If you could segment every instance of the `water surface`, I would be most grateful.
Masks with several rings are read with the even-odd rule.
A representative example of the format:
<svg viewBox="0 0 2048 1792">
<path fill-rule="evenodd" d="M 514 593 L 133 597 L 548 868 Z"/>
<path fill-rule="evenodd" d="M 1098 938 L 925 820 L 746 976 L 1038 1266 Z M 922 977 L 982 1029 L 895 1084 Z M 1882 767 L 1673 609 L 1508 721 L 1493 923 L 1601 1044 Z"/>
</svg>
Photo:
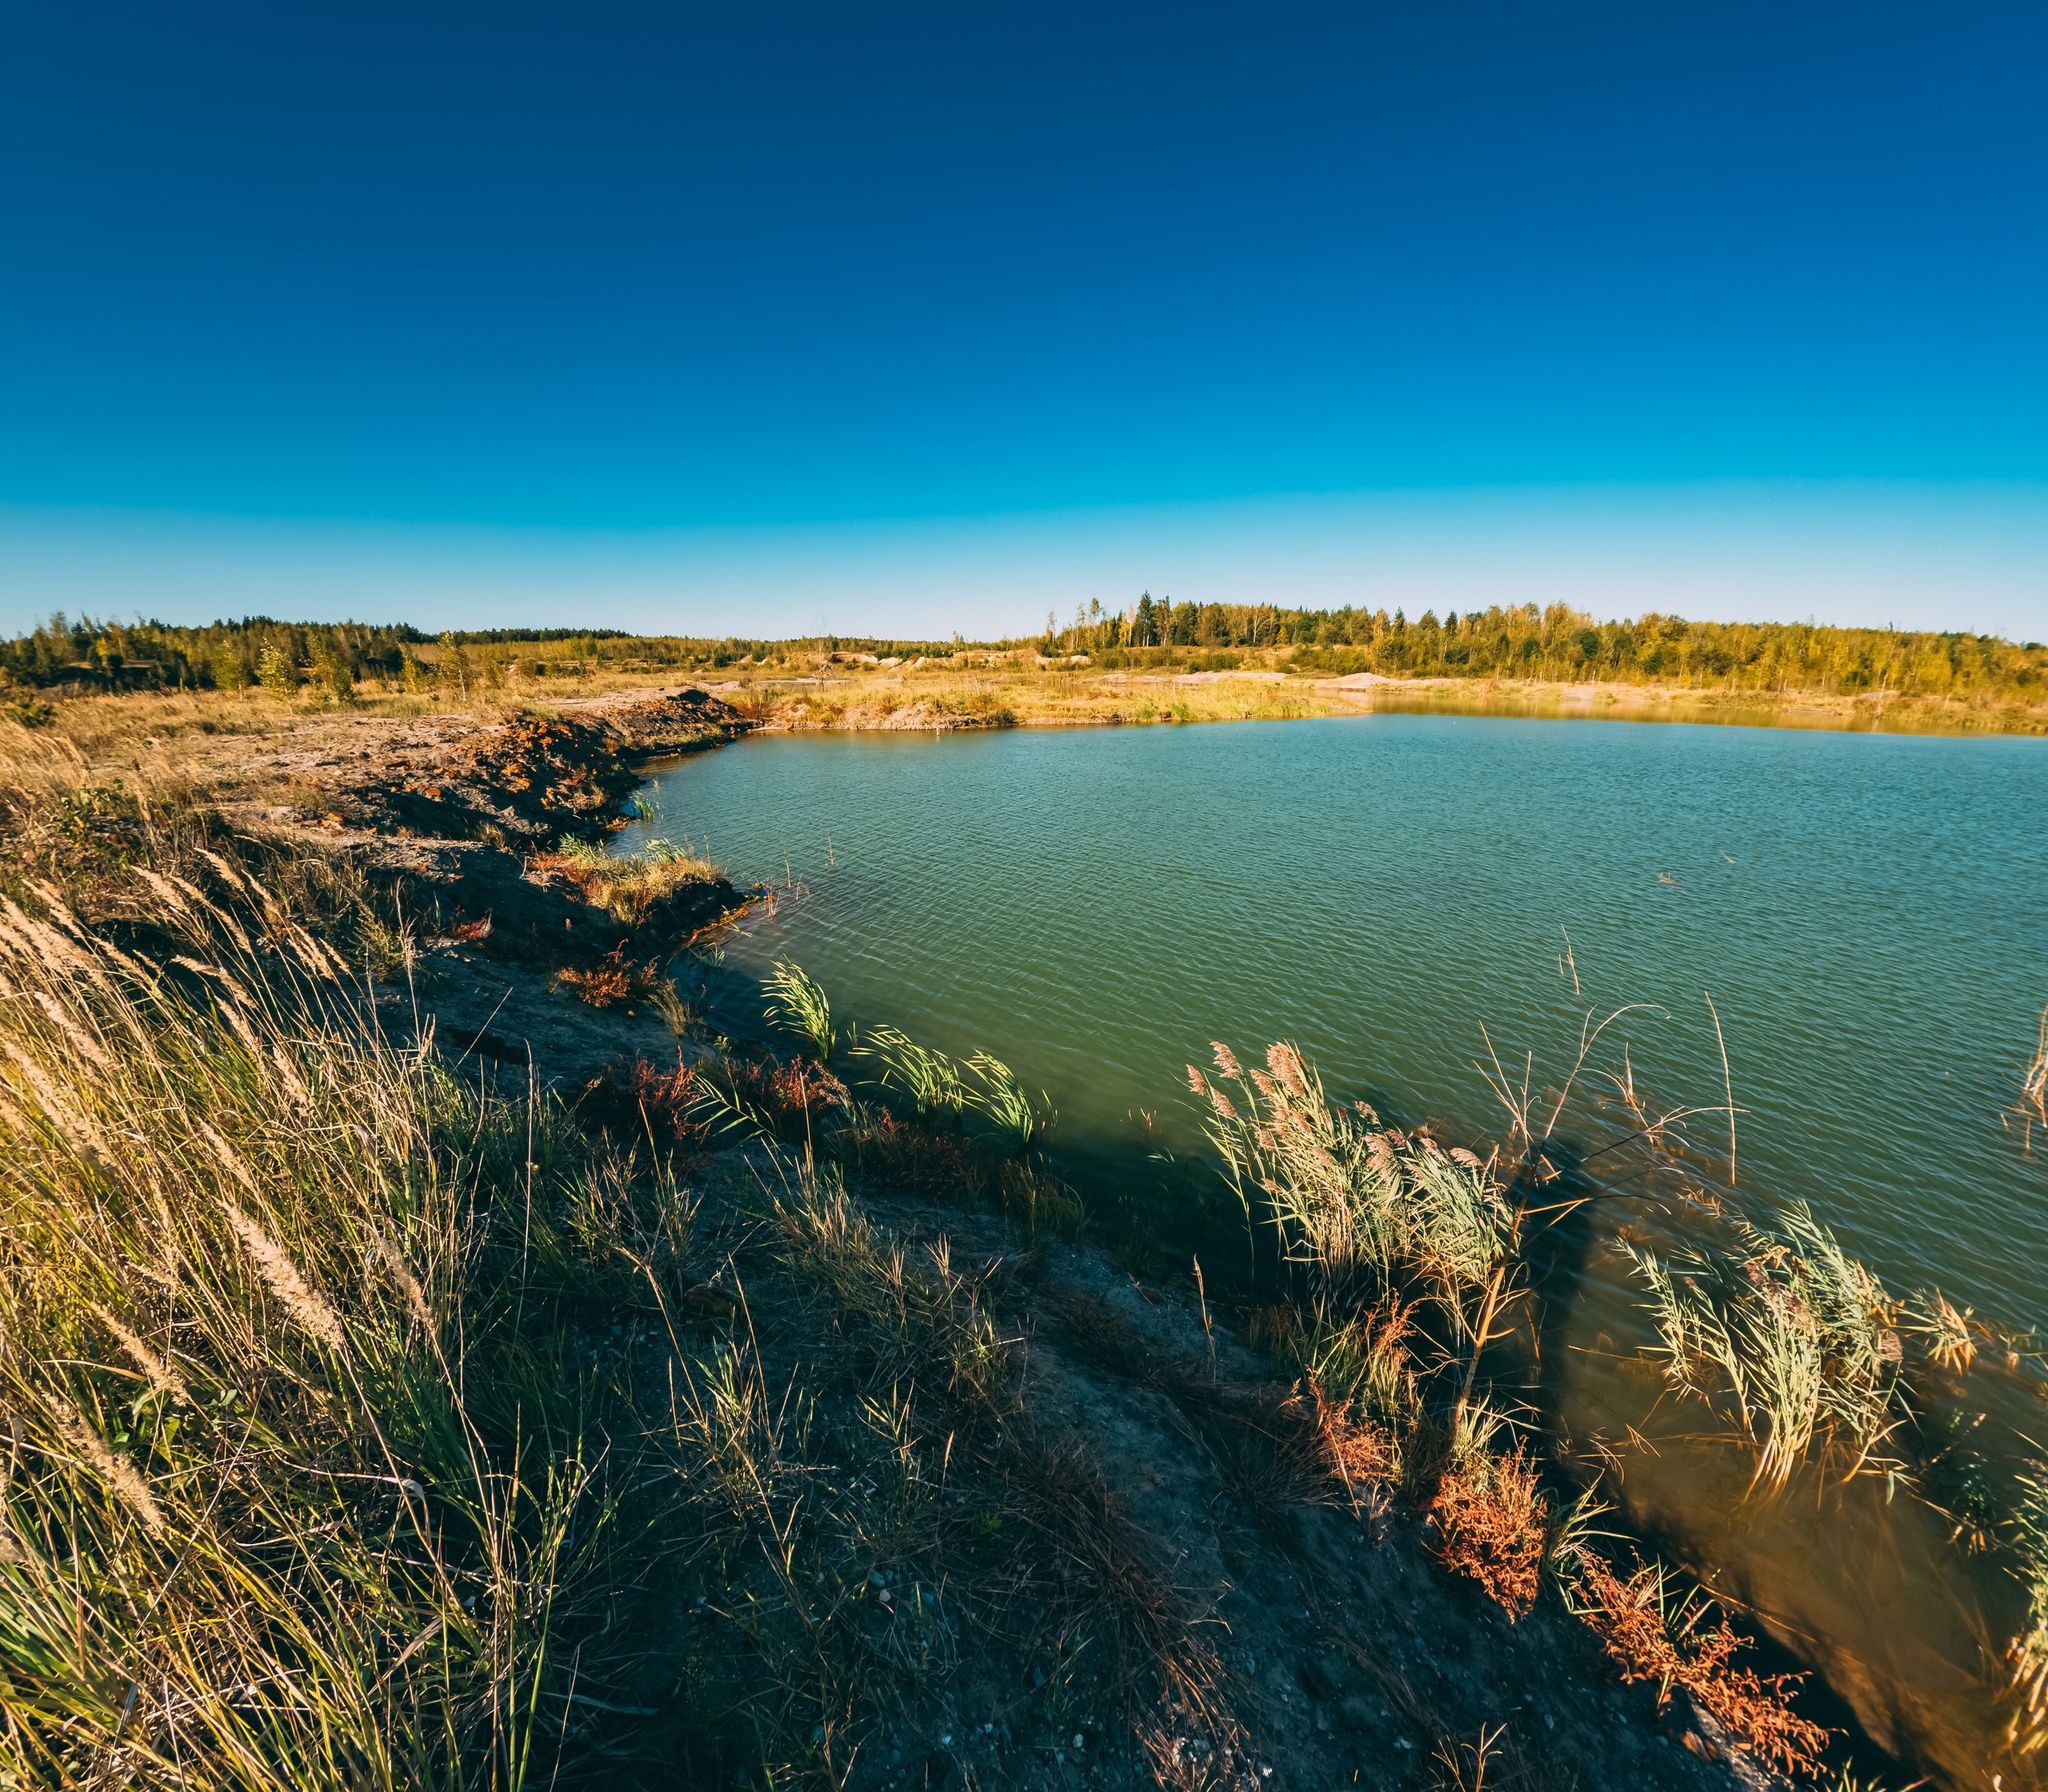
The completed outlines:
<svg viewBox="0 0 2048 1792">
<path fill-rule="evenodd" d="M 1069 1150 L 1116 1145 L 1141 1107 L 1183 1143 L 1194 1135 L 1180 1068 L 1213 1040 L 1296 1039 L 1338 1086 L 1370 1091 L 1397 1113 L 1493 1134 L 1501 1116 L 1474 1067 L 1491 1041 L 1505 1064 L 1536 1050 L 1539 1079 L 1567 1068 L 1583 1011 L 1646 1001 L 1662 1011 L 1619 1022 L 1639 1074 L 1668 1096 L 1719 1103 L 1723 1072 L 1705 991 L 1719 1013 L 1736 1090 L 1740 1176 L 1782 1198 L 1809 1198 L 1862 1254 L 1906 1284 L 1927 1279 L 2016 1321 L 2039 1317 L 2048 1288 L 2048 1184 L 2003 1123 L 2048 996 L 2048 743 L 1650 725 L 1381 716 L 1211 728 L 893 736 L 758 736 L 667 771 L 654 782 L 655 830 L 707 847 L 738 881 L 800 882 L 810 893 L 742 932 L 731 954 L 744 967 L 793 952 L 850 1019 L 893 1022 L 945 1049 L 992 1048 L 1053 1097 Z"/>
</svg>

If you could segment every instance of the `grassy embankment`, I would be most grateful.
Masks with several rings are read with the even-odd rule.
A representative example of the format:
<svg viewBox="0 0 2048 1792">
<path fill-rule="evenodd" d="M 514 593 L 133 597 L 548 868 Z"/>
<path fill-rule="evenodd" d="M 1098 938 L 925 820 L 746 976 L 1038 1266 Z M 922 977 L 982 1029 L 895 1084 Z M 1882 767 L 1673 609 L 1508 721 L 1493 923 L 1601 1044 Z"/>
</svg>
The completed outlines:
<svg viewBox="0 0 2048 1792">
<path fill-rule="evenodd" d="M 11 1432 L 0 1510 L 0 1769 L 12 1785 L 365 1786 L 563 1784 L 635 1770 L 667 1783 L 841 1783 L 880 1713 L 916 1699 L 960 1652 L 958 1604 L 971 1609 L 979 1647 L 1070 1682 L 1081 1659 L 1118 1664 L 1090 1702 L 1160 1744 L 1174 1722 L 1212 1759 L 1227 1759 L 1235 1732 L 1205 1705 L 1209 1656 L 1121 1532 L 1083 1464 L 1050 1454 L 1020 1413 L 1014 1361 L 973 1276 L 891 1239 L 811 1165 L 774 1149 L 707 1157 L 695 1112 L 645 1092 L 677 1134 L 652 1150 L 644 1110 L 613 1129 L 538 1094 L 508 1101 L 461 1079 L 431 1046 L 393 1043 L 371 998 L 412 956 L 373 893 L 314 845 L 233 836 L 203 793 L 157 781 L 118 800 L 43 740 L 16 740 L 5 794 L 11 891 L 0 914 L 0 1382 Z M 599 901 L 631 911 L 690 870 L 671 860 L 620 879 L 569 853 Z"/>
<path fill-rule="evenodd" d="M 0 1082 L 0 1364 L 11 1431 L 0 1548 L 0 1763 L 23 1785 L 558 1784 L 646 1761 L 717 1778 L 843 1781 L 882 1726 L 949 1696 L 969 1667 L 1108 1713 L 1164 1783 L 1228 1783 L 1246 1771 L 1246 1730 L 1213 1642 L 1105 1494 L 1100 1470 L 1035 1413 L 998 1264 L 911 1249 L 863 1205 L 862 1189 L 1011 1214 L 1027 1239 L 1083 1219 L 1042 1153 L 1042 1113 L 993 1058 L 958 1064 L 887 1032 L 837 1046 L 823 997 L 793 972 L 773 997 L 801 1050 L 778 1063 L 710 1056 L 639 1078 L 610 1112 L 492 1093 L 379 1025 L 373 986 L 402 980 L 412 944 L 348 860 L 222 821 L 223 792 L 177 746 L 216 741 L 223 714 L 190 697 L 151 712 L 116 698 L 96 739 L 64 725 L 10 735 Z M 1824 1740 L 1778 1682 L 1729 1662 L 1739 1638 L 1611 1538 L 1523 1443 L 1494 1378 L 1500 1347 L 1534 1304 L 1526 1268 L 1546 1167 L 1528 1116 L 1487 1162 L 1331 1104 L 1297 1055 L 1275 1046 L 1263 1067 L 1190 1074 L 1250 1223 L 1285 1265 L 1251 1328 L 1299 1383 L 1290 1395 L 1175 1386 L 1188 1410 L 1229 1413 L 1301 1499 L 1427 1512 L 1434 1554 L 1516 1616 L 1547 1600 L 1581 1613 L 1625 1677 L 1687 1688 L 1733 1737 L 1785 1768 L 1813 1767 Z M 1983 1332 L 1935 1302 L 1895 1302 L 1816 1228 L 1753 1229 L 1698 1265 L 1646 1265 L 1674 1386 L 1711 1404 L 1754 1452 L 1766 1488 L 1806 1461 L 1892 1468 L 1923 1364 L 1964 1369 Z M 2039 1747 L 2048 1579 L 2037 1499 L 1986 1503 L 1984 1529 L 2034 1587 L 2035 1629 L 2013 1647 L 2015 1756 Z M 571 849 L 565 864 L 616 910 L 701 869 L 671 859 L 623 879 Z"/>
</svg>

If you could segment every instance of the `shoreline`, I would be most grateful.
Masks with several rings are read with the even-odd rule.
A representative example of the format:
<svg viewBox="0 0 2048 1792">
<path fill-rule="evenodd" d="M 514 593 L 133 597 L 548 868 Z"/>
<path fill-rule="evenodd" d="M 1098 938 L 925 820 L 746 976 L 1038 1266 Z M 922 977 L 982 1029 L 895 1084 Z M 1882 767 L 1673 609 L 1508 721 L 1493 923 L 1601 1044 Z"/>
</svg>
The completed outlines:
<svg viewBox="0 0 2048 1792">
<path fill-rule="evenodd" d="M 884 1180 L 858 1193 L 865 1210 L 906 1238 L 950 1240 L 997 1262 L 1020 1250 L 1039 1260 L 1004 1309 L 1039 1332 L 1050 1400 L 1078 1399 L 1089 1416 L 1077 1429 L 1114 1496 L 1216 1579 L 1257 1595 L 1230 1618 L 1245 1657 L 1220 1679 L 1250 1723 L 1246 1739 L 1299 1785 L 1327 1777 L 1330 1725 L 1390 1740 L 1414 1725 L 1426 1745 L 1484 1725 L 1493 1699 L 1510 1690 L 1547 1721 L 1539 1752 L 1571 1736 L 1564 1753 L 1588 1787 L 1757 1785 L 1757 1766 L 1689 1695 L 1672 1705 L 1617 1683 L 1586 1629 L 1546 1603 L 1516 1621 L 1445 1566 L 1429 1510 L 1397 1500 L 1369 1514 L 1314 1479 L 1283 1499 L 1279 1532 L 1191 1529 L 1176 1488 L 1199 1484 L 1210 1502 L 1238 1497 L 1182 1430 L 1217 1424 L 1198 1390 L 1218 1347 L 1203 1304 L 1199 1342 L 1187 1290 L 1112 1270 L 1100 1245 L 1017 1239 L 1013 1222 L 952 1190 L 910 1194 Z M 225 810 L 290 851 L 349 863 L 430 929 L 406 963 L 413 1003 L 460 1072 L 479 1079 L 490 1060 L 517 1085 L 560 1087 L 599 1126 L 610 1102 L 625 1136 L 647 1123 L 637 1064 L 675 1059 L 678 1077 L 718 1056 L 629 995 L 598 1008 L 566 991 L 561 977 L 653 948 L 659 955 L 743 910 L 750 898 L 714 875 L 694 877 L 629 924 L 557 849 L 564 835 L 601 841 L 646 762 L 716 746 L 773 723 L 698 687 L 621 691 L 561 708 L 557 716 L 293 716 L 267 753 L 234 752 L 243 795 L 223 793 Z M 1392 1605 L 1406 1631 L 1362 1641 L 1356 1620 L 1323 1594 L 1357 1581 L 1356 1596 Z M 1235 1386 L 1262 1386 L 1273 1365 L 1227 1335 L 1223 1359 Z M 1126 1409 L 1162 1399 L 1183 1416 L 1134 1426 Z M 1443 1668 L 1466 1660 L 1490 1663 L 1476 1689 Z M 263 802 L 266 781 L 296 789 L 297 802 Z M 1277 1621 L 1298 1602 L 1316 1613 L 1303 1628 Z M 935 1739 L 913 1725 L 919 1749 Z"/>
<path fill-rule="evenodd" d="M 1271 668 L 1231 671 L 994 672 L 933 695 L 933 680 L 918 674 L 712 681 L 708 689 L 758 706 L 766 730 L 800 732 L 1155 725 L 1214 721 L 1318 719 L 1346 714 L 1398 713 L 1778 727 L 1809 731 L 1915 734 L 1933 737 L 2048 736 L 2048 708 L 1975 708 L 1937 699 L 1880 694 L 1762 693 L 1693 687 L 1389 677 L 1370 673 L 1323 679 Z"/>
</svg>

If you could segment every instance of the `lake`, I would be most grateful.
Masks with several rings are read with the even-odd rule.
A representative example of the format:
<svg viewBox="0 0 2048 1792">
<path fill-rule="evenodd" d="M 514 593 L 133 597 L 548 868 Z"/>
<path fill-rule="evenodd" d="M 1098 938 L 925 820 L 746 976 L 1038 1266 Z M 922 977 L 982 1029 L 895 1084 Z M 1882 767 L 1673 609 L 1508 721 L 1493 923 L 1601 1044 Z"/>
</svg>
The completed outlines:
<svg viewBox="0 0 2048 1792">
<path fill-rule="evenodd" d="M 653 776 L 638 834 L 690 840 L 741 881 L 794 887 L 731 938 L 727 964 L 745 974 L 790 955 L 826 988 L 842 1021 L 894 1023 L 928 1046 L 997 1054 L 1059 1109 L 1058 1146 L 1078 1182 L 1157 1176 L 1157 1154 L 1197 1161 L 1203 1144 L 1182 1068 L 1222 1038 L 1242 1053 L 1291 1038 L 1339 1092 L 1483 1149 L 1506 1125 L 1479 1066 L 1554 1089 L 1571 1070 L 1585 1016 L 1646 1003 L 1612 1025 L 1598 1061 L 1662 1103 L 1725 1109 L 1723 1047 L 1736 1110 L 1735 1179 L 1744 1200 L 1804 1200 L 1897 1292 L 1929 1284 L 2003 1322 L 2031 1327 L 2048 1307 L 2048 1140 L 2026 1155 L 2012 1109 L 2048 991 L 2048 743 L 1657 724 L 1381 714 L 1323 721 L 1077 731 L 757 736 Z M 1814 1521 L 1709 1511 L 1699 1490 L 1722 1479 L 1683 1442 L 1629 1473 L 1627 1503 L 1770 1616 L 1866 1715 L 1890 1699 L 1892 1735 L 1954 1771 L 1993 1717 L 1966 1707 L 1982 1675 L 1970 1624 L 2009 1622 L 1998 1578 L 1950 1562 L 1924 1522 L 1815 1502 Z M 1584 1337 L 1588 1364 L 1630 1343 L 1622 1284 L 1591 1252 Z M 1627 1378 L 1578 1369 L 1567 1423 L 1595 1429 L 1636 1422 Z M 1717 1111 L 1690 1122 L 1702 1172 L 1726 1180 L 1729 1120 Z M 1575 1104 L 1562 1131 L 1593 1152 L 1616 1128 L 1596 1104 Z M 2015 1427 L 2030 1392 L 2007 1390 Z"/>
</svg>

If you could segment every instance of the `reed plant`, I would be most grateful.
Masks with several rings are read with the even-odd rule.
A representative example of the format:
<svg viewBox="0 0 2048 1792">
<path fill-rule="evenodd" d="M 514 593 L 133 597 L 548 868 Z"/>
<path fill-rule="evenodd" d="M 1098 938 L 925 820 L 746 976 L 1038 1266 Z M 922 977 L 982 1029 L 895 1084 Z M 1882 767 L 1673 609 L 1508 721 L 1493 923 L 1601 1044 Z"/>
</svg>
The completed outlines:
<svg viewBox="0 0 2048 1792">
<path fill-rule="evenodd" d="M 1057 1116 L 1041 1090 L 1036 1101 L 1008 1065 L 982 1050 L 961 1061 L 933 1048 L 922 1046 L 894 1027 L 883 1025 L 867 1029 L 850 1049 L 850 1055 L 877 1066 L 880 1087 L 906 1095 L 920 1118 L 954 1122 L 971 1113 L 985 1121 L 1002 1150 L 1020 1159 L 1031 1153 L 1049 1131 Z M 777 1001 L 788 1000 L 771 983 Z"/>
<path fill-rule="evenodd" d="M 2036 1051 L 2022 1073 L 2019 1093 L 2012 1112 L 2022 1120 L 2024 1150 L 2030 1154 L 2032 1133 L 2037 1124 L 2048 1133 L 2048 1007 L 2044 1007 L 2041 1017 Z"/>
<path fill-rule="evenodd" d="M 777 959 L 764 983 L 768 1019 L 801 1037 L 807 1042 L 821 1063 L 830 1063 L 835 1041 L 830 1005 L 823 989 L 796 963 Z"/>
<path fill-rule="evenodd" d="M 1331 1103 L 1318 1073 L 1286 1041 L 1269 1046 L 1264 1067 L 1245 1068 L 1226 1045 L 1214 1044 L 1215 1080 L 1189 1065 L 1189 1087 L 1206 1104 L 1205 1127 L 1248 1218 L 1271 1225 L 1283 1260 L 1305 1273 L 1322 1299 L 1349 1305 L 1367 1304 L 1391 1293 L 1437 1316 L 1441 1339 L 1464 1370 L 1447 1433 L 1457 1439 L 1484 1352 L 1517 1292 L 1527 1206 L 1511 1202 L 1491 1166 L 1463 1147 L 1447 1150 L 1427 1135 L 1381 1125 L 1369 1105 Z"/>
<path fill-rule="evenodd" d="M 1902 1463 L 1876 1454 L 1905 1419 L 1903 1308 L 1804 1206 L 1792 1203 L 1775 1226 L 1739 1219 L 1728 1245 L 1703 1240 L 1660 1257 L 1642 1246 L 1625 1246 L 1648 1290 L 1666 1376 L 1675 1389 L 1706 1404 L 1731 1403 L 1736 1424 L 1755 1452 L 1755 1480 L 1779 1488 L 1816 1446 L 1847 1460 L 1848 1475 L 1873 1466 L 1897 1470 Z"/>
</svg>

